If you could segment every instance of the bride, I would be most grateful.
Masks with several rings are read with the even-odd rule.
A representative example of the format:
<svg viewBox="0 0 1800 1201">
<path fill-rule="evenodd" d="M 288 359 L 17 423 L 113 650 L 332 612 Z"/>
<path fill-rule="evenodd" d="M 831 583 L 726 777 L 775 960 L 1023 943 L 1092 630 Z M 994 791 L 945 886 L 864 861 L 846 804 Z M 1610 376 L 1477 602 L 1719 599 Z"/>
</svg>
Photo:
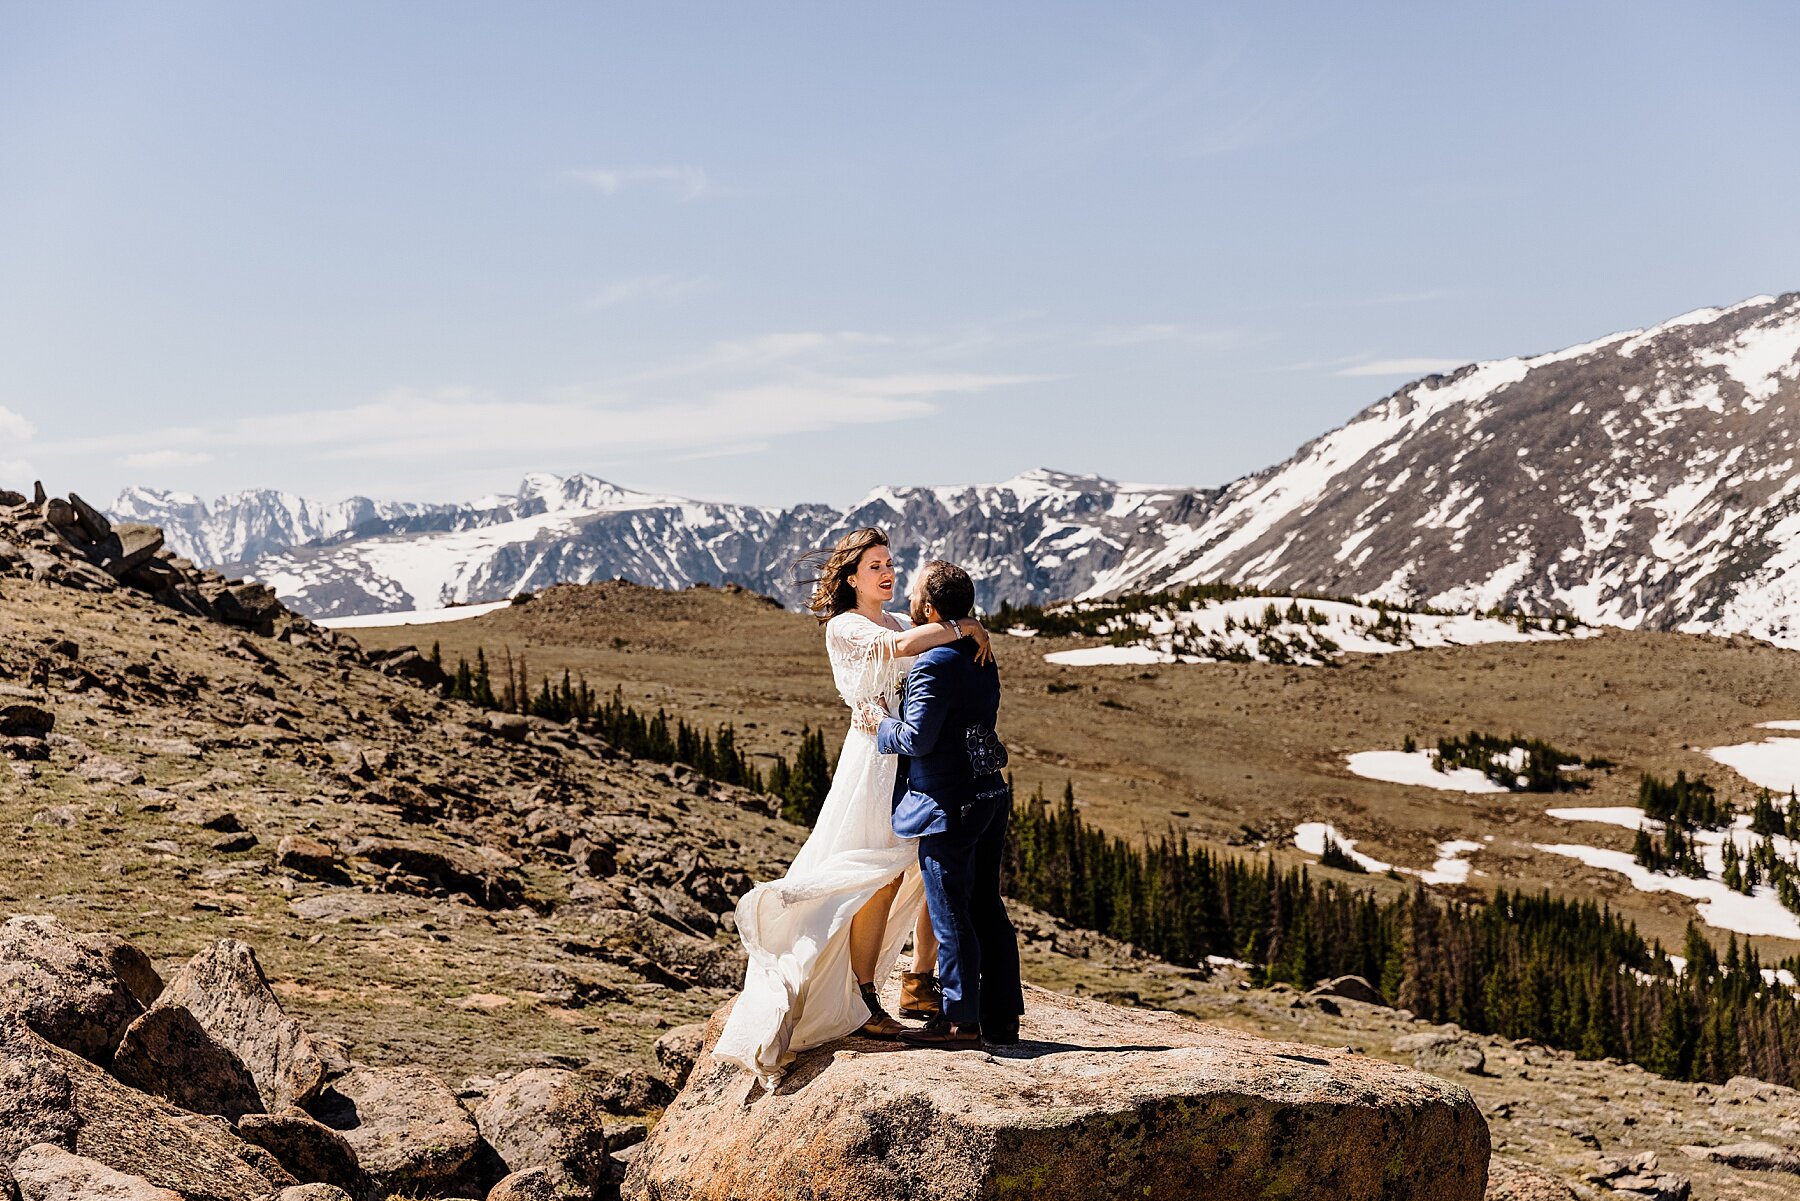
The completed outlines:
<svg viewBox="0 0 1800 1201">
<path fill-rule="evenodd" d="M 898 759 L 877 752 L 872 734 L 849 728 L 820 817 L 783 878 L 755 886 L 736 906 L 737 927 L 749 958 L 744 985 L 713 1052 L 714 1059 L 741 1065 L 770 1085 L 797 1052 L 855 1033 L 892 1039 L 904 1028 L 884 1011 L 877 997 L 878 986 L 891 972 L 908 932 L 914 934 L 913 972 L 904 973 L 903 1014 L 925 1017 L 935 1009 L 937 943 L 924 909 L 916 841 L 894 835 L 890 815 Z M 851 713 L 867 702 L 898 712 L 901 687 L 913 656 L 967 636 L 976 638 L 981 656 L 988 656 L 988 633 L 973 620 L 917 626 L 884 610 L 895 594 L 895 572 L 886 534 L 874 527 L 846 534 L 824 558 L 808 608 L 825 623 L 826 646 L 837 690 Z"/>
</svg>

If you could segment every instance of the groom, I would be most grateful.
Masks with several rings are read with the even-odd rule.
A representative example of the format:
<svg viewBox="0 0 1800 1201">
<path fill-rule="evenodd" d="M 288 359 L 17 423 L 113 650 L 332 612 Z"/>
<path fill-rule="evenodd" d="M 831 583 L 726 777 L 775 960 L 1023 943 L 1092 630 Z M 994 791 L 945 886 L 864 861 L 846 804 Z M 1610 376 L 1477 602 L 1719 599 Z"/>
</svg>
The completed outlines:
<svg viewBox="0 0 1800 1201">
<path fill-rule="evenodd" d="M 927 1025 L 904 1036 L 910 1042 L 956 1048 L 1016 1044 L 1023 1005 L 1017 937 L 1000 896 L 1000 870 L 1011 806 L 1011 790 L 1002 773 L 1007 756 L 994 731 L 1000 697 L 999 676 L 993 663 L 976 664 L 974 639 L 966 638 L 921 654 L 910 669 L 900 716 L 881 719 L 876 736 L 880 752 L 903 756 L 895 788 L 894 833 L 919 839 L 921 867 L 932 926 L 940 944 L 938 963 L 943 1011 Z M 969 575 L 957 565 L 934 559 L 917 576 L 908 592 L 914 623 L 943 622 L 955 628 L 973 609 L 974 591 Z"/>
</svg>

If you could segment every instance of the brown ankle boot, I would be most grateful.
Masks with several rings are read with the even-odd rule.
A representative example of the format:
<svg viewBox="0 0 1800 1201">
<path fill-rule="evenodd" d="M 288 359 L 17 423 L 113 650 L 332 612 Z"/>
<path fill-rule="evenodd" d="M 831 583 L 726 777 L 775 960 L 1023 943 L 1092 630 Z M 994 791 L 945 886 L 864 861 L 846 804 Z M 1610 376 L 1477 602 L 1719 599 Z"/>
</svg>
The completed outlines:
<svg viewBox="0 0 1800 1201">
<path fill-rule="evenodd" d="M 935 972 L 917 972 L 903 971 L 900 998 L 900 1016 L 911 1019 L 929 1021 L 941 1013 L 942 992 Z"/>
<path fill-rule="evenodd" d="M 888 1014 L 880 1003 L 878 994 L 873 984 L 862 984 L 860 988 L 862 997 L 869 1010 L 869 1018 L 859 1031 L 861 1036 L 890 1041 L 895 1040 L 908 1029 Z"/>
</svg>

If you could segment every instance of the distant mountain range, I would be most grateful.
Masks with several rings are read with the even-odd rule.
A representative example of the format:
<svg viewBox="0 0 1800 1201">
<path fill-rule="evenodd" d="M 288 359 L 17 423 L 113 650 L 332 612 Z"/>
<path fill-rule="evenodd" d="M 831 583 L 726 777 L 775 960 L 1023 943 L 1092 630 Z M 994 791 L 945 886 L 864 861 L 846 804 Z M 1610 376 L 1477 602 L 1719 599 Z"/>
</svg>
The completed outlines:
<svg viewBox="0 0 1800 1201">
<path fill-rule="evenodd" d="M 1185 512 L 1194 494 L 1183 490 L 1120 485 L 1094 477 L 1035 470 L 996 486 L 880 489 L 846 511 L 822 505 L 776 508 L 706 503 L 629 491 L 589 476 L 528 475 L 517 492 L 454 506 L 397 506 L 357 498 L 330 507 L 278 492 L 244 492 L 207 505 L 191 496 L 131 488 L 113 506 L 119 517 L 162 525 L 169 543 L 188 557 L 267 582 L 298 610 L 320 617 L 415 609 L 499 599 L 561 581 L 623 578 L 665 588 L 736 582 L 796 604 L 806 590 L 795 581 L 794 560 L 862 525 L 889 528 L 903 570 L 938 556 L 965 564 L 977 579 L 982 605 L 1066 597 L 1088 588 L 1098 572 L 1120 567 L 1124 550 L 1161 522 Z"/>
<path fill-rule="evenodd" d="M 1465 607 L 1517 606 L 1605 624 L 1741 632 L 1800 647 L 1800 292 L 1708 309 L 1550 354 L 1480 363 L 1411 383 L 1271 468 L 1218 489 L 1137 486 L 1039 469 L 993 486 L 880 488 L 846 511 L 816 504 L 784 509 L 702 503 L 628 491 L 588 476 L 529 475 L 516 493 L 458 505 L 400 505 L 357 498 L 329 506 L 274 492 L 244 492 L 207 505 L 190 496 L 130 488 L 113 508 L 117 516 L 162 524 L 170 543 L 194 559 L 268 581 L 296 608 L 321 617 L 498 599 L 557 581 L 620 577 L 665 587 L 734 581 L 794 603 L 802 594 L 789 569 L 796 556 L 864 523 L 890 529 L 903 570 L 933 556 L 967 564 L 985 605 L 1109 594 L 1211 580 Z"/>
</svg>

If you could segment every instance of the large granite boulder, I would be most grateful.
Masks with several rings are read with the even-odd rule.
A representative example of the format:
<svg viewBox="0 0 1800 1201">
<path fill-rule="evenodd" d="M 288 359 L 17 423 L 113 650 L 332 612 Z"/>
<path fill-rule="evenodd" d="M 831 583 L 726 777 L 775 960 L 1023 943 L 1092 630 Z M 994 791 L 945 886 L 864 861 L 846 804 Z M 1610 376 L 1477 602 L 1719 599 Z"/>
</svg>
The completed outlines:
<svg viewBox="0 0 1800 1201">
<path fill-rule="evenodd" d="M 70 1153 L 52 1144 L 34 1144 L 19 1155 L 11 1170 L 23 1201 L 184 1201 L 180 1193 L 153 1185 L 140 1177 L 121 1172 L 96 1161 Z"/>
<path fill-rule="evenodd" d="M 238 1139 L 221 1119 L 197 1116 L 119 1083 L 100 1068 L 46 1040 L 18 1022 L 0 1021 L 0 1164 L 12 1163 L 31 1146 L 47 1143 L 181 1195 L 184 1201 L 268 1201 L 279 1188 L 297 1183 L 277 1167 L 258 1166 L 261 1152 Z"/>
<path fill-rule="evenodd" d="M 501 1160 L 507 1172 L 516 1173 L 532 1168 L 542 1168 L 590 1191 L 605 1179 L 609 1164 L 606 1115 L 602 1097 L 591 1081 L 573 1071 L 542 1068 L 525 1070 L 492 1090 L 473 1113 L 482 1138 Z"/>
<path fill-rule="evenodd" d="M 1417 1071 L 1345 1052 L 1273 1042 L 1166 1013 L 1124 1009 L 1030 988 L 1020 1044 L 990 1052 L 912 1049 L 851 1038 L 802 1054 L 772 1093 L 744 1072 L 709 1055 L 730 1006 L 709 1022 L 706 1052 L 634 1161 L 622 1194 L 638 1201 L 748 1201 L 805 1196 L 821 1201 L 1029 1197 L 1044 1201 L 1173 1201 L 1202 1195 L 1210 1201 L 1481 1201 L 1490 1151 L 1487 1125 L 1466 1089 Z"/>
<path fill-rule="evenodd" d="M 299 1108 L 294 1107 L 277 1114 L 250 1113 L 240 1118 L 236 1126 L 238 1136 L 273 1154 L 286 1170 L 300 1181 L 334 1186 L 357 1198 L 373 1201 L 376 1191 L 361 1167 L 354 1151 L 343 1135 L 318 1121 Z"/>
<path fill-rule="evenodd" d="M 359 1067 L 333 1082 L 313 1103 L 310 1111 L 319 1121 L 340 1133 L 355 1153 L 362 1169 L 380 1189 L 410 1195 L 451 1196 L 457 1188 L 469 1188 L 478 1172 L 477 1151 L 482 1138 L 474 1120 L 447 1085 L 433 1073 L 418 1067 Z"/>
<path fill-rule="evenodd" d="M 108 960 L 108 956 L 85 935 L 68 930 L 52 916 L 16 916 L 0 925 L 0 1019 L 19 1018 L 51 1042 L 95 1062 L 107 1063 L 129 1024 L 142 1012 L 142 1006 Z"/>
<path fill-rule="evenodd" d="M 197 1113 L 216 1114 L 232 1119 L 263 1112 L 265 1107 L 252 1074 L 236 1055 L 218 1043 L 186 1007 L 155 1005 L 127 1028 L 113 1059 L 112 1070 L 122 1081 Z"/>
<path fill-rule="evenodd" d="M 212 1041 L 240 1062 L 254 1080 L 264 1111 L 276 1112 L 315 1096 L 323 1082 L 324 1066 L 315 1046 L 297 1021 L 287 1015 L 265 978 L 252 948 L 237 940 L 220 940 L 193 957 L 167 985 L 151 1009 L 184 1008 Z"/>
</svg>

